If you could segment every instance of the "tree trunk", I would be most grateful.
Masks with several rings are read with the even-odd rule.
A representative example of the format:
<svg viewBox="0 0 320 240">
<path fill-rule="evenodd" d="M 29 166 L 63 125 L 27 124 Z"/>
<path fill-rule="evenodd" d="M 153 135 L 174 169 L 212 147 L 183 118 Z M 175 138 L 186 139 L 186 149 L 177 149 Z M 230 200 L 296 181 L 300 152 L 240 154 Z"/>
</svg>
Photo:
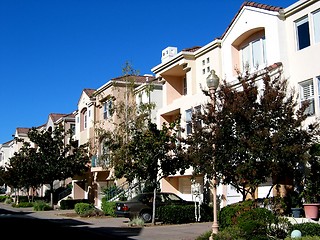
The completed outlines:
<svg viewBox="0 0 320 240">
<path fill-rule="evenodd" d="M 54 209 L 53 194 L 53 183 L 54 182 L 50 183 L 50 204 L 52 208 L 53 209 Z"/>
<path fill-rule="evenodd" d="M 153 206 L 152 210 L 153 208 L 152 217 L 152 225 L 155 225 L 155 209 L 156 205 L 155 207 L 156 197 L 156 187 L 154 188 L 153 201 Z"/>
</svg>

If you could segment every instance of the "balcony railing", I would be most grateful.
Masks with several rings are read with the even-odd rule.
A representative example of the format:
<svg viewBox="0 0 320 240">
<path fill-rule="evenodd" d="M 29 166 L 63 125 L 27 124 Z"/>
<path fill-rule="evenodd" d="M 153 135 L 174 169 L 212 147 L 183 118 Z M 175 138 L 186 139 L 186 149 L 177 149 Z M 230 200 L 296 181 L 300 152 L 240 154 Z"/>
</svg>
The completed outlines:
<svg viewBox="0 0 320 240">
<path fill-rule="evenodd" d="M 91 162 L 91 167 L 100 167 L 105 168 L 105 169 L 110 167 L 110 161 L 107 160 L 103 158 L 97 157 L 99 156 L 94 155 L 93 157 L 92 155 Z"/>
</svg>

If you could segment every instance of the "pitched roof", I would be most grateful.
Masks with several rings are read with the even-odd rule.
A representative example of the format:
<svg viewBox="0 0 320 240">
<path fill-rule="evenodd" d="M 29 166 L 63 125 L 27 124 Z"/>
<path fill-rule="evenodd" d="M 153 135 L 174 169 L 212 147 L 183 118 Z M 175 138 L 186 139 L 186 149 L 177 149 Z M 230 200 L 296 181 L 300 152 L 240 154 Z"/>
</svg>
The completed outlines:
<svg viewBox="0 0 320 240">
<path fill-rule="evenodd" d="M 193 52 L 194 52 L 200 48 L 202 47 L 200 46 L 194 46 L 194 47 L 182 49 L 182 51 Z"/>
<path fill-rule="evenodd" d="M 18 134 L 18 135 L 23 134 L 27 134 L 30 130 L 30 128 L 26 128 L 18 127 L 17 126 L 16 131 Z"/>
<path fill-rule="evenodd" d="M 249 7 L 253 7 L 265 10 L 279 12 L 283 9 L 283 7 L 275 6 L 264 4 L 259 3 L 251 1 L 245 1 L 243 3 L 238 11 L 233 18 L 229 25 L 224 32 L 221 37 L 216 38 L 218 39 L 222 39 L 228 31 L 232 25 L 235 20 L 238 16 L 243 8 L 247 6 Z"/>
<path fill-rule="evenodd" d="M 59 119 L 69 114 L 55 113 L 51 113 L 50 112 L 49 117 L 52 118 L 53 122 L 55 122 Z"/>
<path fill-rule="evenodd" d="M 153 76 L 148 76 L 150 75 L 145 76 L 135 75 L 128 75 L 126 76 L 122 76 L 110 79 L 113 81 L 121 81 L 126 79 L 126 77 L 133 78 L 135 83 L 144 83 L 149 82 L 154 80 L 156 78 Z"/>
<path fill-rule="evenodd" d="M 83 88 L 83 92 L 84 92 L 90 97 L 93 95 L 96 90 L 96 89 L 85 88 L 84 90 Z"/>
</svg>

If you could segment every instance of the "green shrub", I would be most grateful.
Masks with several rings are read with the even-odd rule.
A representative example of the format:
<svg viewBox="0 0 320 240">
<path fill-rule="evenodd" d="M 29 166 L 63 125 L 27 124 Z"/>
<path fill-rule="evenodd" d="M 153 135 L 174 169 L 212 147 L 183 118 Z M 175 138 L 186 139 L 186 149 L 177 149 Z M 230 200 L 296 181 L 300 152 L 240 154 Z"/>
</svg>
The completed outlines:
<svg viewBox="0 0 320 240">
<path fill-rule="evenodd" d="M 268 228 L 271 224 L 275 222 L 275 216 L 270 210 L 263 208 L 255 208 L 248 211 L 246 211 L 239 215 L 237 219 L 238 224 L 237 225 L 245 234 L 245 238 L 254 240 L 255 239 L 267 239 L 266 235 Z"/>
<path fill-rule="evenodd" d="M 304 222 L 306 223 L 294 224 L 292 225 L 290 231 L 291 232 L 296 229 L 297 230 L 299 230 L 302 234 L 302 236 L 320 236 L 320 224 L 312 222 Z"/>
<path fill-rule="evenodd" d="M 210 238 L 211 234 L 212 231 L 208 231 L 204 233 L 197 237 L 195 240 L 208 240 Z"/>
<path fill-rule="evenodd" d="M 33 207 L 34 203 L 32 202 L 19 202 L 18 204 L 14 203 L 12 203 L 12 207 L 20 208 L 24 208 Z"/>
<path fill-rule="evenodd" d="M 33 205 L 33 210 L 38 211 L 45 211 L 52 210 L 52 207 L 47 203 L 45 201 L 39 200 L 40 201 L 35 201 Z"/>
<path fill-rule="evenodd" d="M 5 200 L 5 203 L 8 204 L 12 204 L 13 200 L 11 197 L 7 197 Z"/>
<path fill-rule="evenodd" d="M 157 208 L 157 210 L 156 215 L 158 219 L 164 223 L 169 224 L 178 224 L 195 222 L 196 221 L 195 216 L 195 206 L 193 205 L 168 205 L 164 206 L 161 206 Z M 200 210 L 200 221 L 204 222 L 207 221 L 212 221 L 212 208 L 206 205 L 201 205 Z"/>
<path fill-rule="evenodd" d="M 87 212 L 93 209 L 94 209 L 94 205 L 93 204 L 85 203 L 76 203 L 74 207 L 75 212 L 79 215 L 85 214 Z"/>
<path fill-rule="evenodd" d="M 105 215 L 106 215 L 114 217 L 117 215 L 115 215 L 115 211 L 116 203 L 114 202 L 108 202 L 106 198 L 104 198 L 102 199 L 101 208 Z"/>
<path fill-rule="evenodd" d="M 219 228 L 222 230 L 227 227 L 233 226 L 237 224 L 237 220 L 239 215 L 245 212 L 257 207 L 257 203 L 252 200 L 247 200 L 245 201 L 232 204 L 226 206 L 221 209 L 218 216 Z"/>
<path fill-rule="evenodd" d="M 276 215 L 277 210 L 274 212 L 268 209 L 261 207 L 255 202 L 251 200 L 246 201 L 229 205 L 221 209 L 219 215 L 219 227 L 220 231 L 224 236 L 222 237 L 219 235 L 219 239 L 224 239 L 222 238 L 233 239 L 226 236 L 234 234 L 230 231 L 230 227 L 234 233 L 236 228 L 241 230 L 241 237 L 245 239 L 253 239 L 260 240 L 267 239 L 271 237 L 275 239 L 283 239 L 287 236 L 292 224 L 289 221 L 289 220 L 280 216 Z"/>
<path fill-rule="evenodd" d="M 74 209 L 77 214 L 81 217 L 89 217 L 100 216 L 104 216 L 104 212 L 96 208 L 95 207 L 93 204 L 87 203 L 78 203 L 76 204 Z"/>
<path fill-rule="evenodd" d="M 226 227 L 226 228 L 220 231 L 218 231 L 218 233 L 214 235 L 214 240 L 235 240 L 233 239 L 241 240 L 245 240 L 247 239 L 243 236 L 245 235 L 241 229 L 237 226 L 229 226 L 231 227 Z"/>
<path fill-rule="evenodd" d="M 7 200 L 8 196 L 4 195 L 1 195 L 0 198 L 0 202 L 5 202 Z"/>
<path fill-rule="evenodd" d="M 184 205 L 165 205 L 167 206 L 162 206 L 158 208 L 157 207 L 157 211 L 156 215 L 158 219 L 164 223 L 169 224 L 180 224 L 184 223 L 195 222 L 194 206 Z"/>
<path fill-rule="evenodd" d="M 145 223 L 143 219 L 139 217 L 136 217 L 132 219 L 128 224 L 128 226 L 142 226 L 140 227 L 144 226 Z"/>
</svg>

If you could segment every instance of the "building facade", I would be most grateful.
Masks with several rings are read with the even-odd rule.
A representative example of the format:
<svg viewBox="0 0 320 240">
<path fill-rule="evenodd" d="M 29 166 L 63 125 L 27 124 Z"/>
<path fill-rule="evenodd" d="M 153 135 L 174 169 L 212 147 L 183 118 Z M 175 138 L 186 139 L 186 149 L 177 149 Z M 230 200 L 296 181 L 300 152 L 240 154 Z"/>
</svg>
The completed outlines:
<svg viewBox="0 0 320 240">
<path fill-rule="evenodd" d="M 169 123 L 180 115 L 182 116 L 182 125 L 186 128 L 185 135 L 190 132 L 190 123 L 193 109 L 201 108 L 201 105 L 209 101 L 208 97 L 201 92 L 206 88 L 206 80 L 211 70 L 215 70 L 220 79 L 225 80 L 229 83 L 236 83 L 239 72 L 247 72 L 251 73 L 263 70 L 267 67 L 281 66 L 282 76 L 289 79 L 290 85 L 296 89 L 301 101 L 308 99 L 311 103 L 308 121 L 316 120 L 319 115 L 319 81 L 320 69 L 317 63 L 320 59 L 320 48 L 319 39 L 320 23 L 319 19 L 320 9 L 320 2 L 312 0 L 301 0 L 286 8 L 284 8 L 249 2 L 244 2 L 223 34 L 204 46 L 184 49 L 179 52 L 176 48 L 171 46 L 163 50 L 161 63 L 152 68 L 152 72 L 163 82 L 163 103 L 158 112 L 157 119 L 158 127 L 164 122 Z M 162 190 L 174 192 L 186 199 L 193 199 L 191 178 L 192 168 L 183 176 L 177 174 L 162 180 Z M 223 199 L 221 206 L 242 200 L 240 196 L 231 186 L 219 186 L 218 193 Z M 271 181 L 264 186 L 260 186 L 255 197 L 265 197 L 270 189 Z M 200 176 L 197 180 L 201 187 L 201 191 L 205 191 L 205 176 Z M 277 192 L 273 191 L 271 196 Z"/>
</svg>

